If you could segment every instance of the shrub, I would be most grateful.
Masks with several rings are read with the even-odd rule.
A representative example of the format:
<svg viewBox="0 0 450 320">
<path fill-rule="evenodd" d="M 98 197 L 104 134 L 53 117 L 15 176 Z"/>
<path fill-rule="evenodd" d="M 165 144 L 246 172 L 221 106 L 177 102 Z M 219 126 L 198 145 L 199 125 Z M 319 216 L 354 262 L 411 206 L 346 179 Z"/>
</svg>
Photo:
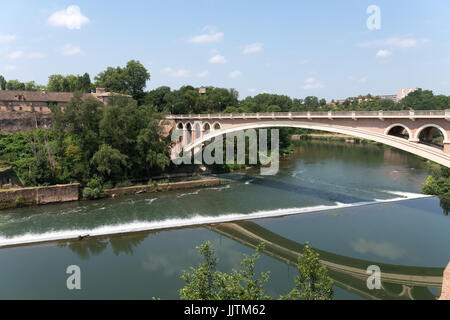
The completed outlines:
<svg viewBox="0 0 450 320">
<path fill-rule="evenodd" d="M 104 197 L 103 187 L 99 179 L 92 178 L 87 185 L 83 190 L 83 197 L 89 199 L 96 199 Z"/>
<path fill-rule="evenodd" d="M 115 186 L 115 188 L 125 188 L 133 186 L 133 184 L 129 181 L 124 181 L 117 183 Z"/>
<path fill-rule="evenodd" d="M 442 168 L 436 168 L 432 170 L 431 175 L 427 177 L 424 183 L 422 192 L 425 194 L 441 196 L 450 193 L 450 169 L 441 167 Z"/>
</svg>

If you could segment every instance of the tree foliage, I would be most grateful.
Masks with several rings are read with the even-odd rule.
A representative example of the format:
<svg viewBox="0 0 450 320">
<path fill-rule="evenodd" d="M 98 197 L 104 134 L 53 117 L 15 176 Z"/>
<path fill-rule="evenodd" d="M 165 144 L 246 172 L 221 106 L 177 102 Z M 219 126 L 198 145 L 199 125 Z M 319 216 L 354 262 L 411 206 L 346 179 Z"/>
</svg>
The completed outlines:
<svg viewBox="0 0 450 320">
<path fill-rule="evenodd" d="M 329 300 L 333 299 L 333 280 L 329 278 L 327 269 L 320 263 L 319 254 L 312 249 L 308 243 L 307 243 L 304 248 L 303 256 L 298 258 L 298 265 L 297 267 L 299 275 L 295 279 L 295 288 L 284 298 L 298 300 L 298 299 L 307 300 Z"/>
<path fill-rule="evenodd" d="M 142 98 L 144 94 L 144 90 L 146 86 L 146 82 L 150 79 L 150 74 L 144 66 L 138 61 L 132 60 L 127 63 L 126 68 L 118 67 L 114 68 L 109 66 L 104 72 L 102 72 L 95 77 L 95 86 L 105 88 L 109 91 L 119 93 L 130 95 L 135 99 L 138 100 Z"/>
<path fill-rule="evenodd" d="M 191 268 L 190 272 L 184 272 L 181 278 L 187 285 L 178 291 L 182 300 L 252 300 L 273 299 L 269 296 L 265 295 L 264 285 L 269 279 L 269 272 L 264 272 L 257 274 L 255 264 L 260 257 L 260 252 L 264 250 L 264 245 L 260 244 L 257 249 L 257 252 L 251 256 L 245 255 L 241 263 L 241 270 L 232 269 L 231 273 L 224 273 L 217 270 L 218 260 L 215 255 L 215 251 L 210 242 L 207 242 L 196 248 L 205 261 L 196 268 Z M 309 245 L 306 245 L 303 255 L 303 258 L 299 258 L 298 265 L 299 276 L 295 279 L 295 288 L 286 296 L 281 296 L 280 299 L 328 300 L 333 299 L 333 282 L 328 276 L 327 270 L 319 263 L 318 256 Z"/>
<path fill-rule="evenodd" d="M 92 92 L 93 88 L 89 74 L 85 72 L 85 74 L 81 76 L 77 75 L 66 75 L 68 76 L 58 75 L 59 74 L 49 76 L 49 79 L 47 85 L 47 90 L 53 92 L 78 92 L 88 93 Z"/>
</svg>

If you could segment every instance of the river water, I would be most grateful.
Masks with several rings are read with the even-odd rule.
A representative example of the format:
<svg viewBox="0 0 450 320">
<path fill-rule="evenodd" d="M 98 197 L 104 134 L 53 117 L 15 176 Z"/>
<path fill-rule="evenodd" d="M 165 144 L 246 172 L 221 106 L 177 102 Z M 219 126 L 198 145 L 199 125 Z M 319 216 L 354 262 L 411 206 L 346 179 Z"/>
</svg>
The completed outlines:
<svg viewBox="0 0 450 320">
<path fill-rule="evenodd" d="M 18 298 L 65 299 L 149 299 L 156 297 L 163 299 L 178 299 L 178 289 L 183 288 L 182 272 L 202 261 L 194 248 L 206 240 L 212 241 L 220 260 L 218 269 L 228 272 L 233 268 L 238 268 L 244 254 L 251 254 L 258 243 L 265 242 L 266 250 L 257 263 L 259 271 L 270 270 L 270 279 L 266 286 L 267 294 L 276 297 L 292 290 L 296 273 L 295 262 L 305 243 L 309 242 L 319 253 L 335 282 L 335 299 L 434 299 L 439 293 L 443 270 L 450 259 L 450 219 L 440 206 L 439 199 L 420 195 L 421 185 L 428 173 L 422 160 L 403 152 L 373 145 L 359 145 L 340 143 L 302 142 L 291 156 L 281 162 L 279 173 L 275 176 L 260 176 L 258 171 L 220 175 L 227 182 L 218 187 L 157 194 L 147 194 L 121 198 L 18 209 L 2 212 L 0 218 L 0 264 L 0 299 Z M 68 290 L 66 268 L 71 265 L 80 266 L 82 276 L 82 290 Z M 368 289 L 366 268 L 377 265 L 382 273 L 382 288 L 373 290 Z M 91 235 L 87 240 L 66 241 L 81 235 Z M 59 240 L 42 244 L 38 241 Z"/>
</svg>

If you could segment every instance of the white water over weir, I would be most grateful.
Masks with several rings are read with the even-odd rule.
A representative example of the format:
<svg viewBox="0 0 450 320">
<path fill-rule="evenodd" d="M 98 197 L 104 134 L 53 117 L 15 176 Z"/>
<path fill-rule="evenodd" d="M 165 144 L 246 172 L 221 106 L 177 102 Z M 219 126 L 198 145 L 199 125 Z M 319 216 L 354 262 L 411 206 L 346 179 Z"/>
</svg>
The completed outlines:
<svg viewBox="0 0 450 320">
<path fill-rule="evenodd" d="M 384 200 L 377 200 L 347 204 L 337 203 L 334 205 L 321 205 L 309 207 L 289 208 L 284 208 L 273 210 L 264 210 L 246 214 L 235 213 L 214 217 L 197 215 L 190 218 L 182 219 L 171 219 L 159 221 L 135 221 L 123 224 L 102 226 L 92 229 L 65 230 L 48 232 L 40 234 L 33 234 L 29 233 L 9 238 L 5 237 L 0 237 L 0 248 L 66 240 L 76 240 L 80 237 L 96 237 L 157 230 L 185 227 L 199 226 L 203 225 L 238 221 L 280 217 L 301 214 L 318 212 L 337 209 L 360 207 L 382 203 L 395 202 L 416 199 L 431 197 L 426 195 L 403 192 L 385 191 L 400 197 Z"/>
</svg>

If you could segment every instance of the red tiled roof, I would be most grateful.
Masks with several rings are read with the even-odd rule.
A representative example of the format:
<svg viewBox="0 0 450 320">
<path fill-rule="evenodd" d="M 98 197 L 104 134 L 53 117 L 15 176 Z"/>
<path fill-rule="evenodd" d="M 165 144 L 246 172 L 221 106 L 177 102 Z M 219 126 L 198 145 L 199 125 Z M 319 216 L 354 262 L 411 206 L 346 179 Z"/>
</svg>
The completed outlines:
<svg viewBox="0 0 450 320">
<path fill-rule="evenodd" d="M 0 90 L 0 101 L 19 101 L 18 96 L 22 96 L 25 98 L 21 101 L 38 102 L 47 102 L 51 101 L 60 102 L 69 102 L 72 97 L 73 97 L 73 93 L 65 92 L 52 92 L 30 91 L 22 91 L 4 90 Z M 83 94 L 83 98 L 87 98 L 93 94 Z"/>
</svg>

